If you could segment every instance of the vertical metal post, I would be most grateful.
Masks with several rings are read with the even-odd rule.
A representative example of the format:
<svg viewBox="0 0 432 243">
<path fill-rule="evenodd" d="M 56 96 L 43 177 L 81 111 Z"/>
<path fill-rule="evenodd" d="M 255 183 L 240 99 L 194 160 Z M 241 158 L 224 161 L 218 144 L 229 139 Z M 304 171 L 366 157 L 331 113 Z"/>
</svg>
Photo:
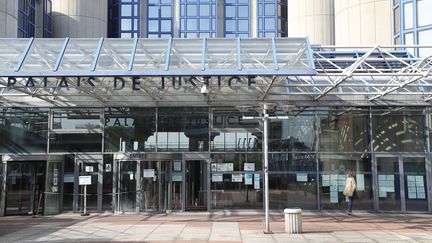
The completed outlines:
<svg viewBox="0 0 432 243">
<path fill-rule="evenodd" d="M 268 166 L 268 119 L 267 108 L 268 110 L 267 104 L 263 104 L 263 132 L 264 142 L 263 140 L 264 146 L 264 182 L 265 204 L 265 232 L 263 233 L 271 233 L 269 221 L 269 197 Z"/>
<path fill-rule="evenodd" d="M 87 185 L 84 185 L 84 209 L 83 213 L 84 217 L 87 213 L 86 214 L 86 209 L 87 195 L 86 196 L 87 192 Z"/>
</svg>

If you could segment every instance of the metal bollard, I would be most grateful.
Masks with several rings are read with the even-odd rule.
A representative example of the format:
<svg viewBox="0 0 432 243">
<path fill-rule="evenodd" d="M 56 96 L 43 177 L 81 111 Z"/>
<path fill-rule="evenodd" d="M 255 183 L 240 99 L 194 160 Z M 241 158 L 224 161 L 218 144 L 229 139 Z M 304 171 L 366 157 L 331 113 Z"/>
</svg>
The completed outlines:
<svg viewBox="0 0 432 243">
<path fill-rule="evenodd" d="M 291 234 L 295 234 L 302 233 L 302 223 L 301 214 L 302 210 L 299 208 L 293 208 L 289 209 L 285 209 L 284 211 L 285 221 L 285 232 Z"/>
</svg>

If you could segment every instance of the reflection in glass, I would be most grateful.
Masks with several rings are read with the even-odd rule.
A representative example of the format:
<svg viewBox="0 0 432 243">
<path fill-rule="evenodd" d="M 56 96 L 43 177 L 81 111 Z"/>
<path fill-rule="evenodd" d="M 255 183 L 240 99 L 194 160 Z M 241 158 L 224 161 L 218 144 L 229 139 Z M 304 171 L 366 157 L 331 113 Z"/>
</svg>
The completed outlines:
<svg viewBox="0 0 432 243">
<path fill-rule="evenodd" d="M 399 174 L 400 176 L 398 157 L 394 158 L 377 158 L 378 189 L 379 205 L 379 210 L 392 210 L 399 211 L 401 210 L 400 179 Z"/>
<path fill-rule="evenodd" d="M 330 152 L 355 152 L 353 151 L 362 152 L 367 151 L 368 142 L 367 137 L 368 112 L 366 109 L 365 111 L 340 108 L 329 109 L 329 110 L 320 112 L 319 116 L 320 122 L 320 145 L 321 151 Z"/>
<path fill-rule="evenodd" d="M 155 132 L 156 128 L 156 108 L 133 108 L 107 108 L 105 111 L 105 152 L 115 152 L 122 151 L 120 152 L 143 151 L 155 151 L 156 147 L 156 136 Z"/>
<path fill-rule="evenodd" d="M 252 154 L 213 154 L 212 157 L 214 162 L 211 166 L 211 188 L 212 208 L 220 209 L 223 208 L 262 208 L 263 197 L 262 186 L 263 177 L 262 174 L 262 157 L 261 153 L 256 154 Z M 251 180 L 252 178 L 251 184 L 246 184 L 245 177 L 246 173 L 252 175 Z M 245 173 L 245 163 L 253 164 L 254 170 L 247 170 Z M 241 175 L 241 181 L 234 180 L 234 178 L 240 178 Z"/>
<path fill-rule="evenodd" d="M 374 150 L 382 152 L 421 152 L 425 151 L 424 130 L 424 117 L 421 110 L 415 111 L 411 111 L 407 110 L 403 111 L 396 111 L 389 110 L 385 111 L 378 111 L 372 114 L 373 140 Z"/>
<path fill-rule="evenodd" d="M 48 111 L 47 109 L 31 108 L 5 108 L 0 111 L 0 153 L 12 153 L 17 154 L 21 153 L 25 154 L 30 153 L 46 153 L 47 149 Z"/>
<path fill-rule="evenodd" d="M 372 165 L 370 160 L 366 154 L 352 154 L 348 155 L 334 154 L 321 154 L 319 163 L 320 179 L 320 190 L 321 202 L 320 209 L 333 209 L 346 210 L 348 201 L 346 197 L 343 194 L 346 178 L 348 171 L 352 171 L 354 173 L 357 186 L 357 194 L 353 206 L 354 210 L 372 210 L 373 208 Z"/>
<path fill-rule="evenodd" d="M 192 107 L 178 107 L 176 108 L 158 108 L 158 131 L 157 135 L 158 147 L 158 151 L 162 152 L 175 151 L 208 151 L 209 130 L 208 113 L 208 108 Z"/>
<path fill-rule="evenodd" d="M 428 211 L 427 191 L 426 182 L 426 177 L 425 158 L 403 158 L 404 183 L 405 189 L 405 203 L 407 211 Z"/>
</svg>

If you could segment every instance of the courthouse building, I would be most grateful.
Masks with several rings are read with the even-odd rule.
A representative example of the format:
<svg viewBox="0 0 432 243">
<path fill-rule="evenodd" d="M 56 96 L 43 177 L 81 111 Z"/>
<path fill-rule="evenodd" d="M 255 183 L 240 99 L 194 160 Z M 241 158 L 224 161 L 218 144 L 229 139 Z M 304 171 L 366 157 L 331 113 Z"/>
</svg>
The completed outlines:
<svg viewBox="0 0 432 243">
<path fill-rule="evenodd" d="M 431 152 L 432 110 L 432 19 L 426 11 L 432 7 L 432 0 L 297 0 L 12 0 L 0 0 L 0 50 L 0 215 L 80 213 L 84 206 L 84 177 L 91 179 L 86 187 L 88 212 L 132 213 L 232 209 L 264 209 L 264 154 L 268 155 L 270 210 L 296 206 L 306 210 L 345 210 L 347 200 L 342 194 L 347 170 L 355 171 L 357 186 L 356 210 L 391 212 L 432 212 L 432 176 Z M 263 131 L 268 121 L 268 135 Z"/>
</svg>

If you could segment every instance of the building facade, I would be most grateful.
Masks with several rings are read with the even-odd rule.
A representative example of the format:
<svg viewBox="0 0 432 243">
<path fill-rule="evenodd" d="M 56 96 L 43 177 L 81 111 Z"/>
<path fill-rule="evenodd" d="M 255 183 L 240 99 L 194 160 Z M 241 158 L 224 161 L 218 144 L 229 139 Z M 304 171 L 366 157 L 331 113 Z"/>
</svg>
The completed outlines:
<svg viewBox="0 0 432 243">
<path fill-rule="evenodd" d="M 262 209 L 264 199 L 264 153 L 268 154 L 270 208 L 300 207 L 306 210 L 342 210 L 346 208 L 346 199 L 342 193 L 347 170 L 355 171 L 358 189 L 355 209 L 368 211 L 417 212 L 432 212 L 431 116 L 432 84 L 430 59 L 419 59 L 404 49 L 369 46 L 364 49 L 322 48 L 309 43 L 350 45 L 391 44 L 392 38 L 391 15 L 411 3 L 414 9 L 428 1 L 362 1 L 295 1 L 273 0 L 210 0 L 194 1 L 172 0 L 44 0 L 7 1 L 0 13 L 8 24 L 3 35 L 15 39 L 0 39 L 0 215 L 33 214 L 53 214 L 83 211 L 85 178 L 90 180 L 87 186 L 87 212 L 157 212 L 232 209 Z M 395 30 L 393 40 L 411 33 L 420 41 L 428 27 L 415 20 L 411 28 Z M 360 19 L 364 12 L 386 12 L 379 17 Z M 270 115 L 267 140 L 264 131 L 264 115 Z M 311 35 L 312 41 L 305 38 L 284 38 L 290 35 Z M 344 23 L 353 23 L 363 31 L 355 32 Z M 424 54 L 429 48 L 420 48 L 413 53 Z M 15 37 L 58 37 L 46 39 Z"/>
</svg>

